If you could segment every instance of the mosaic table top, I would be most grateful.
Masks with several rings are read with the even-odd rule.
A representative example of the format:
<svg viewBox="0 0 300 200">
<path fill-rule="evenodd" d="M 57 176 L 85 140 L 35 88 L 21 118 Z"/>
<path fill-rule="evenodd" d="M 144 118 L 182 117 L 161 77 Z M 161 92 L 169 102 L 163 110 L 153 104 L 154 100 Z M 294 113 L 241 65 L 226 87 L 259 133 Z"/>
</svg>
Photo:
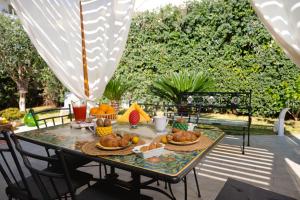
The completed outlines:
<svg viewBox="0 0 300 200">
<path fill-rule="evenodd" d="M 127 165 L 136 168 L 172 177 L 178 176 L 185 169 L 194 162 L 195 162 L 210 148 L 208 148 L 197 151 L 187 152 L 175 152 L 166 150 L 164 154 L 157 158 L 151 159 L 144 159 L 135 154 L 123 156 L 110 156 L 100 157 L 118 164 Z M 80 152 L 80 144 L 83 144 L 84 142 L 98 140 L 98 136 L 97 136 L 89 130 L 84 128 L 80 129 L 71 128 L 69 124 L 60 126 L 52 127 L 44 129 L 19 133 L 18 135 L 28 140 L 45 144 L 48 144 L 66 149 L 72 151 Z M 139 125 L 137 129 L 131 129 L 128 124 L 114 124 L 113 127 L 114 132 L 126 132 L 138 134 L 141 138 L 147 142 L 150 142 L 159 135 L 154 129 L 153 124 L 147 124 Z M 216 127 L 212 129 L 199 129 L 202 133 L 204 135 L 208 137 L 214 142 L 213 145 L 219 141 L 224 136 L 224 132 Z"/>
</svg>

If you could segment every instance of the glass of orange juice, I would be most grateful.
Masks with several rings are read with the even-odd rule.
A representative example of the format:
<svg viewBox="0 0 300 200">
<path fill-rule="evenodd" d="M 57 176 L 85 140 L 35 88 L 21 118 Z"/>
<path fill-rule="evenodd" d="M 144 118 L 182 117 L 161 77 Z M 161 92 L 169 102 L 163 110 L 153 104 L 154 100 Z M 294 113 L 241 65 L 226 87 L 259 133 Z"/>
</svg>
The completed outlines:
<svg viewBox="0 0 300 200">
<path fill-rule="evenodd" d="M 73 102 L 72 101 L 72 106 L 74 114 L 75 120 L 75 121 L 80 122 L 85 122 L 86 120 L 86 112 L 87 108 L 86 101 L 80 100 L 81 101 Z"/>
</svg>

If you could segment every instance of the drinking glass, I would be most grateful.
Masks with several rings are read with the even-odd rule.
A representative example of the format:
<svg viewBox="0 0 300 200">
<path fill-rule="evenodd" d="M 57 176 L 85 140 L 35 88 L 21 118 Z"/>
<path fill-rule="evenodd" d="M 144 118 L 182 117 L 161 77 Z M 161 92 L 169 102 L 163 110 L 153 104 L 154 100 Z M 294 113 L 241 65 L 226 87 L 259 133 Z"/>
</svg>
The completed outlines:
<svg viewBox="0 0 300 200">
<path fill-rule="evenodd" d="M 75 121 L 80 122 L 85 122 L 86 118 L 86 111 L 87 109 L 86 102 L 81 100 L 80 101 L 74 102 L 72 102 L 72 106 L 74 114 L 75 120 Z"/>
</svg>

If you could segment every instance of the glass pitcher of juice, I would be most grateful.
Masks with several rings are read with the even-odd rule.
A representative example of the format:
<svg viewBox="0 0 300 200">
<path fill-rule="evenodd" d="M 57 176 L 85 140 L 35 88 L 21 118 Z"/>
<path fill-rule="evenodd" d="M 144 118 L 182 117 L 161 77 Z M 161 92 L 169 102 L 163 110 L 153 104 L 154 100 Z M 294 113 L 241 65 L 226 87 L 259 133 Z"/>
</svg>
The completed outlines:
<svg viewBox="0 0 300 200">
<path fill-rule="evenodd" d="M 72 106 L 74 114 L 75 120 L 75 121 L 80 122 L 85 122 L 86 120 L 86 114 L 87 106 L 85 101 L 79 100 L 81 101 L 73 102 L 72 101 Z"/>
</svg>

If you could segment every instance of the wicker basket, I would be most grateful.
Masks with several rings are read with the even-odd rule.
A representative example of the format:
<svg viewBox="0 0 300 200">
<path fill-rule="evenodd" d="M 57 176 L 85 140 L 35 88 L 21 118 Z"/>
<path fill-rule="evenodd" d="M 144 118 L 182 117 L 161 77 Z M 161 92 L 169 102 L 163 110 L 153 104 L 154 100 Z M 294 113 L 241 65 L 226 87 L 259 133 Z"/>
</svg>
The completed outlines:
<svg viewBox="0 0 300 200">
<path fill-rule="evenodd" d="M 94 117 L 98 119 L 100 118 L 104 118 L 113 120 L 117 118 L 117 114 L 115 113 L 113 114 L 99 114 L 91 115 L 89 116 Z"/>
<path fill-rule="evenodd" d="M 112 126 L 108 126 L 110 127 L 98 127 L 96 128 L 96 132 L 99 136 L 103 136 L 107 135 L 112 134 Z"/>
</svg>

